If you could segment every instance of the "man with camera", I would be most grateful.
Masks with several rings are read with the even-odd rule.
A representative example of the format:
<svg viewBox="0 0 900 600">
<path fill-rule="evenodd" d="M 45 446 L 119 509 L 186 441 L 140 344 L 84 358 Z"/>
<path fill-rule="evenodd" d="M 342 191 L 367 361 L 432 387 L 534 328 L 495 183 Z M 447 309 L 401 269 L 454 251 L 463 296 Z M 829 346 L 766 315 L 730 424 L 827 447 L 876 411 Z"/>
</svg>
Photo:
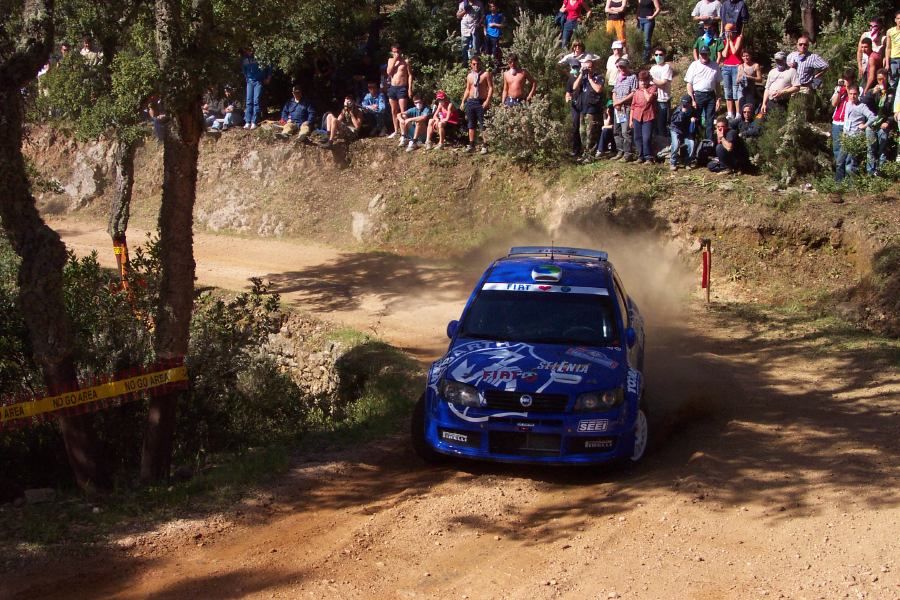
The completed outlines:
<svg viewBox="0 0 900 600">
<path fill-rule="evenodd" d="M 569 88 L 569 94 L 573 117 L 572 156 L 577 157 L 583 153 L 580 131 L 580 122 L 583 116 L 586 121 L 587 133 L 587 149 L 584 153 L 584 160 L 589 161 L 598 142 L 602 124 L 602 115 L 605 97 L 604 89 L 605 81 L 603 75 L 593 72 L 593 63 L 589 60 L 583 60 L 580 64 L 581 70 L 574 75 Z"/>
</svg>

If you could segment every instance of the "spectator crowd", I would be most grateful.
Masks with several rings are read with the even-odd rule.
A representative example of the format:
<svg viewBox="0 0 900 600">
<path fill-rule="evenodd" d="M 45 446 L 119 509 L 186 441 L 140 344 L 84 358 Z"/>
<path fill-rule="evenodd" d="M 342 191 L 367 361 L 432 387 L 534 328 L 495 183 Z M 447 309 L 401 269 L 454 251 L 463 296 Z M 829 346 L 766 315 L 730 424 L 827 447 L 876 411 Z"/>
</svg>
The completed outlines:
<svg viewBox="0 0 900 600">
<path fill-rule="evenodd" d="M 765 74 L 754 53 L 745 28 L 753 17 L 745 0 L 698 0 L 691 13 L 695 36 L 690 61 L 682 76 L 686 92 L 672 97 L 676 72 L 665 48 L 653 44 L 655 24 L 664 7 L 659 0 L 606 0 L 602 8 L 607 32 L 614 37 L 607 58 L 589 51 L 575 33 L 601 6 L 582 0 L 563 0 L 555 19 L 559 28 L 560 66 L 565 72 L 564 96 L 571 119 L 570 155 L 577 161 L 614 160 L 652 165 L 667 161 L 670 169 L 703 167 L 715 172 L 727 173 L 752 171 L 748 141 L 761 136 L 774 116 L 796 106 L 802 113 L 811 114 L 817 98 L 830 95 L 832 118 L 830 134 L 836 181 L 863 170 L 874 175 L 889 161 L 897 160 L 898 121 L 900 117 L 900 9 L 894 13 L 894 25 L 883 32 L 881 22 L 875 18 L 858 38 L 855 67 L 842 71 L 833 90 L 823 91 L 825 77 L 834 66 L 814 51 L 810 34 L 800 34 L 793 46 L 771 55 L 772 68 Z M 531 101 L 540 85 L 549 90 L 553 82 L 538 82 L 520 63 L 520 56 L 504 53 L 503 39 L 511 24 L 496 1 L 461 0 L 456 10 L 460 35 L 459 59 L 467 70 L 458 103 L 446 90 L 416 90 L 416 68 L 399 43 L 393 44 L 384 64 L 354 78 L 356 93 L 347 94 L 332 110 L 319 112 L 301 85 L 293 85 L 277 120 L 266 121 L 263 91 L 271 84 L 273 69 L 257 61 L 252 48 L 242 50 L 240 59 L 245 85 L 244 94 L 230 86 L 209 90 L 203 100 L 203 117 L 210 133 L 218 134 L 233 128 L 273 127 L 277 137 L 307 141 L 315 134 L 324 148 L 364 137 L 384 136 L 409 152 L 419 149 L 438 150 L 459 142 L 468 152 L 489 150 L 482 134 L 489 111 L 518 110 Z M 157 136 L 165 135 L 165 111 L 158 98 L 149 99 L 147 109 Z M 631 53 L 625 36 L 625 19 L 633 17 L 643 42 L 642 52 Z M 84 38 L 79 54 L 94 65 L 104 57 Z M 860 158 L 857 140 L 866 146 L 865 160 Z M 59 48 L 63 58 L 71 51 L 68 43 Z"/>
</svg>

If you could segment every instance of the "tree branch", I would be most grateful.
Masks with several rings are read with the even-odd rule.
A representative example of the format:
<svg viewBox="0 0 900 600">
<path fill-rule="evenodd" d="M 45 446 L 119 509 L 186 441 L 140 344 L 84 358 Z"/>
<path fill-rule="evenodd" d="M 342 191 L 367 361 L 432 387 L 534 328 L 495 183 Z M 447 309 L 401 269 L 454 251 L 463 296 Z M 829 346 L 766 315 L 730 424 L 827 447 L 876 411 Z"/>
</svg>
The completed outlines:
<svg viewBox="0 0 900 600">
<path fill-rule="evenodd" d="M 53 0 L 26 0 L 22 14 L 22 27 L 14 52 L 0 67 L 0 85 L 4 88 L 25 86 L 48 61 L 53 43 Z"/>
</svg>

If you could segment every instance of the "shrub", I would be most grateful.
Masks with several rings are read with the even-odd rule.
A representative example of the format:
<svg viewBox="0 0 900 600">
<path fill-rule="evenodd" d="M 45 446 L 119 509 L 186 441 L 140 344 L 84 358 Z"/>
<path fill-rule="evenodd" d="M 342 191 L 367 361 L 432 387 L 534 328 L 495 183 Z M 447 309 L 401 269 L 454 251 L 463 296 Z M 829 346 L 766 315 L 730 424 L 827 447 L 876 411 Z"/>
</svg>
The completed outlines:
<svg viewBox="0 0 900 600">
<path fill-rule="evenodd" d="M 545 96 L 538 94 L 530 102 L 516 107 L 498 107 L 492 110 L 487 120 L 484 135 L 486 141 L 499 152 L 507 155 L 517 162 L 537 164 L 550 164 L 558 160 L 564 147 L 565 128 L 560 121 L 551 117 L 549 100 Z"/>
<path fill-rule="evenodd" d="M 805 98 L 797 96 L 790 101 L 787 110 L 773 110 L 768 113 L 762 134 L 751 148 L 757 152 L 756 163 L 761 169 L 777 179 L 783 185 L 788 185 L 794 182 L 800 177 L 814 174 L 831 167 L 832 158 L 827 139 L 822 132 L 812 127 L 806 119 L 807 103 Z"/>
<path fill-rule="evenodd" d="M 558 64 L 560 56 L 559 37 L 559 31 L 551 17 L 537 15 L 524 10 L 520 10 L 516 19 L 517 24 L 513 32 L 512 41 L 506 54 L 514 53 L 519 56 L 521 66 L 526 69 L 536 78 L 539 90 L 544 93 L 559 87 L 563 80 L 562 71 Z"/>
</svg>

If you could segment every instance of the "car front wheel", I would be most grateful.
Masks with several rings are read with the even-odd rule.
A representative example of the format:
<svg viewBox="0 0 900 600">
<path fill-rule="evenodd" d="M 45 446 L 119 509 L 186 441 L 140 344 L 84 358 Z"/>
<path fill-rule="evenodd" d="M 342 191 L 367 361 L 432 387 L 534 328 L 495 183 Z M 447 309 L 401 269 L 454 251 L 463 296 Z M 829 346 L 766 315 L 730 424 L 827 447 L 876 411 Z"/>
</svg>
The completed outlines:
<svg viewBox="0 0 900 600">
<path fill-rule="evenodd" d="M 649 436 L 649 425 L 648 414 L 646 404 L 642 401 L 639 407 L 634 426 L 634 441 L 633 452 L 630 458 L 631 463 L 637 463 L 642 459 L 646 452 L 648 446 Z"/>
</svg>

